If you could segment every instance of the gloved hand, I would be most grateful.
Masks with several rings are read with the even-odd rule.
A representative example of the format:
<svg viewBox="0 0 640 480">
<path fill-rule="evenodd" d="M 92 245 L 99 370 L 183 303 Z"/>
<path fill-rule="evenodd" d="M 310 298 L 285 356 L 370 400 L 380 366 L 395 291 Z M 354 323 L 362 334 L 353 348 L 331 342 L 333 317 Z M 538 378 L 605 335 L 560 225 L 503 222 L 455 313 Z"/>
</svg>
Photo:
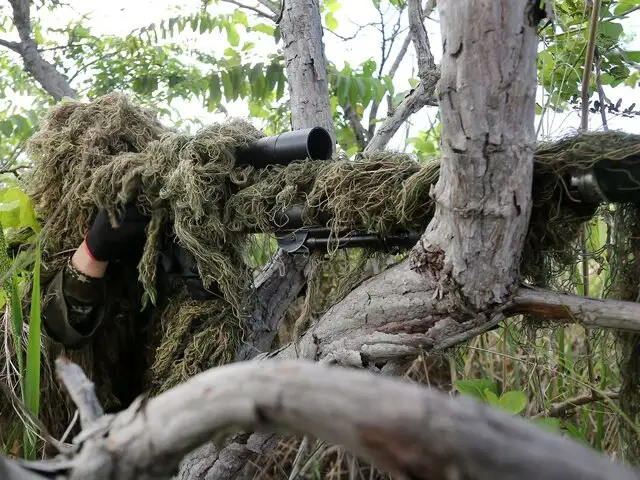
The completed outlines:
<svg viewBox="0 0 640 480">
<path fill-rule="evenodd" d="M 85 244 L 91 256 L 98 261 L 135 261 L 141 257 L 146 239 L 146 227 L 151 219 L 142 214 L 132 201 L 126 208 L 120 219 L 118 228 L 112 228 L 108 215 L 104 209 L 99 212 L 91 228 L 85 236 Z"/>
</svg>

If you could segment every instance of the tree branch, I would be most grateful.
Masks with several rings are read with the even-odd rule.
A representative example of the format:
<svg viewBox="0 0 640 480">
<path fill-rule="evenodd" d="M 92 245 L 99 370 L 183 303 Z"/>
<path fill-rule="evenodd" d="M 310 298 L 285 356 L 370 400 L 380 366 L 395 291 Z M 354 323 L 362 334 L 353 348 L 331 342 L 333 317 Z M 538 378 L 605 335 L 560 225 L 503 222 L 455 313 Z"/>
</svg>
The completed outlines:
<svg viewBox="0 0 640 480">
<path fill-rule="evenodd" d="M 306 281 L 304 274 L 304 268 L 307 263 L 307 259 L 298 255 L 289 255 L 280 249 L 265 267 L 254 283 L 252 299 L 255 303 L 252 313 L 247 319 L 248 335 L 236 354 L 236 361 L 250 360 L 260 353 L 269 351 L 277 334 L 278 326 L 285 312 L 298 296 Z"/>
<path fill-rule="evenodd" d="M 636 302 L 632 302 L 571 295 L 530 287 L 521 287 L 513 297 L 510 304 L 504 310 L 507 315 L 527 314 L 539 316 L 547 320 L 560 323 L 578 323 L 587 328 L 601 328 L 622 331 L 640 332 L 640 306 Z"/>
<path fill-rule="evenodd" d="M 380 150 L 385 149 L 388 144 L 398 130 L 407 120 L 412 115 L 430 103 L 435 89 L 436 80 L 431 88 L 422 83 L 417 86 L 381 125 L 366 147 L 365 152 Z"/>
<path fill-rule="evenodd" d="M 65 358 L 60 358 L 56 360 L 56 371 L 60 379 L 66 387 L 73 401 L 78 408 L 81 425 L 85 429 L 93 422 L 105 414 L 95 393 L 94 384 L 86 376 L 79 366 Z"/>
<path fill-rule="evenodd" d="M 602 393 L 593 391 L 587 394 L 575 397 L 565 401 L 557 403 L 551 406 L 547 412 L 538 414 L 533 418 L 539 418 L 544 416 L 551 417 L 562 417 L 570 410 L 576 407 L 588 404 L 605 399 L 614 400 L 619 398 L 619 392 L 613 391 L 607 391 Z"/>
<path fill-rule="evenodd" d="M 318 126 L 325 127 L 335 141 L 335 133 L 329 100 L 326 62 L 322 40 L 322 26 L 318 1 L 287 0 L 282 10 L 273 1 L 261 0 L 260 3 L 266 6 L 275 14 L 282 17 L 281 30 L 290 97 L 292 124 L 294 129 Z M 271 348 L 283 315 L 297 297 L 306 282 L 304 270 L 308 264 L 308 258 L 303 256 L 291 256 L 280 249 L 257 279 L 252 295 L 255 306 L 247 322 L 249 333 L 245 341 L 236 354 L 236 359 L 241 360 L 255 357 L 259 353 L 268 352 Z M 214 478 L 233 478 L 233 473 L 247 464 L 260 448 L 268 448 L 264 442 L 254 448 L 244 440 L 245 436 L 236 436 L 222 450 L 214 445 L 208 445 L 184 459 L 177 478 L 188 479 L 193 468 L 215 473 Z"/>
<path fill-rule="evenodd" d="M 420 0 L 408 0 L 408 6 L 409 28 L 417 57 L 418 67 L 418 74 L 422 82 L 428 85 L 433 84 L 434 86 L 438 79 L 437 69 L 433 54 L 432 54 L 428 37 L 424 24 L 424 15 L 420 4 Z"/>
<path fill-rule="evenodd" d="M 20 43 L 2 39 L 0 39 L 0 46 L 3 46 L 17 53 L 21 53 Z"/>
<path fill-rule="evenodd" d="M 275 22 L 277 18 L 277 14 L 270 14 L 259 9 L 259 8 L 249 5 L 248 5 L 236 0 L 222 0 L 225 2 L 233 4 L 251 11 L 255 13 L 259 16 L 267 19 L 271 21 Z"/>
<path fill-rule="evenodd" d="M 279 19 L 282 9 L 282 4 L 278 2 L 270 0 L 258 0 L 259 3 L 266 7 L 273 13 L 277 20 L 278 17 Z M 280 0 L 283 1 L 285 0 Z"/>
<path fill-rule="evenodd" d="M 384 149 L 400 127 L 409 117 L 431 102 L 439 77 L 439 68 L 435 65 L 433 55 L 430 49 L 429 41 L 423 23 L 423 15 L 419 0 L 408 0 L 408 12 L 410 27 L 410 36 L 417 54 L 419 71 L 421 82 L 390 115 L 382 124 L 369 143 L 365 151 Z M 427 8 L 432 4 L 428 3 Z"/>
<path fill-rule="evenodd" d="M 19 52 L 22 57 L 26 72 L 27 70 L 41 86 L 46 91 L 56 100 L 60 100 L 64 97 L 76 98 L 77 94 L 71 87 L 66 77 L 57 70 L 54 65 L 44 60 L 37 48 L 37 44 L 31 37 L 30 7 L 29 0 L 9 0 L 13 10 L 13 21 L 20 37 Z"/>
<path fill-rule="evenodd" d="M 101 479 L 167 478 L 173 473 L 183 456 L 209 439 L 231 429 L 246 428 L 311 435 L 328 443 L 340 445 L 399 479 L 438 479 L 461 478 L 476 480 L 503 478 L 563 480 L 569 477 L 587 480 L 637 480 L 637 472 L 623 466 L 577 442 L 551 433 L 520 418 L 467 398 L 454 398 L 428 388 L 397 379 L 354 370 L 297 360 L 236 363 L 207 371 L 143 404 L 137 403 L 109 420 L 103 430 L 85 434 L 80 451 L 70 462 L 62 478 L 76 479 L 85 478 Z"/>
</svg>

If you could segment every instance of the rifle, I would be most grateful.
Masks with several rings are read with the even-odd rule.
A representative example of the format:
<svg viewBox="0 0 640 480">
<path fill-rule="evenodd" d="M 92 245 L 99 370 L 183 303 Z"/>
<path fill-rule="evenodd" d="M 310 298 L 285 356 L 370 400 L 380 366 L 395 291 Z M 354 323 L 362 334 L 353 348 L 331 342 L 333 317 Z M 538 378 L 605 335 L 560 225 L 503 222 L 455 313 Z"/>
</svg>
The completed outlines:
<svg viewBox="0 0 640 480">
<path fill-rule="evenodd" d="M 287 253 L 298 254 L 319 249 L 335 248 L 339 249 L 365 247 L 391 253 L 398 253 L 415 245 L 421 236 L 420 232 L 401 232 L 382 236 L 372 232 L 342 233 L 332 236 L 329 227 L 307 227 L 303 225 L 302 215 L 303 211 L 302 205 L 293 205 L 288 209 L 279 213 L 274 220 L 274 233 L 279 247 Z M 312 128 L 289 131 L 273 136 L 262 138 L 247 147 L 236 150 L 236 165 L 241 166 L 249 165 L 259 169 L 272 165 L 288 165 L 294 161 L 313 160 L 328 160 L 332 157 L 334 150 L 330 134 L 321 126 Z M 329 221 L 328 215 L 320 213 L 320 220 Z"/>
<path fill-rule="evenodd" d="M 420 239 L 422 232 L 400 232 L 382 236 L 372 232 L 341 233 L 331 236 L 329 227 L 303 227 L 302 215 L 303 205 L 294 205 L 276 216 L 274 232 L 279 247 L 288 253 L 297 254 L 330 247 L 338 249 L 364 247 L 392 253 L 396 253 L 413 247 Z M 602 159 L 591 168 L 576 170 L 563 179 L 565 186 L 562 200 L 576 205 L 589 206 L 596 206 L 603 203 L 633 203 L 640 202 L 640 156 L 631 156 L 624 159 Z M 269 165 L 287 165 L 294 161 L 313 160 L 329 160 L 333 153 L 333 146 L 330 134 L 323 127 L 314 127 L 309 129 L 295 130 L 274 136 L 262 138 L 253 144 L 236 152 L 237 165 L 250 165 L 256 168 L 264 168 Z M 320 213 L 319 223 L 325 223 L 329 220 L 328 215 Z"/>
</svg>

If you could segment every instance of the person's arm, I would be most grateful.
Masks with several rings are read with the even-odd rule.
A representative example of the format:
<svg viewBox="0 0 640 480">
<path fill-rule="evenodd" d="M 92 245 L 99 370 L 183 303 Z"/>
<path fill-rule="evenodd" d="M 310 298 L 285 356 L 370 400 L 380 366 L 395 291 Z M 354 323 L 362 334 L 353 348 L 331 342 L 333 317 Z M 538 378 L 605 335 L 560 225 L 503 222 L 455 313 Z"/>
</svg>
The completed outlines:
<svg viewBox="0 0 640 480">
<path fill-rule="evenodd" d="M 145 238 L 145 228 L 149 219 L 143 216 L 131 205 L 120 220 L 120 228 L 112 228 L 105 211 L 100 212 L 84 240 L 74 253 L 69 262 L 52 276 L 51 280 L 45 283 L 44 293 L 43 324 L 50 337 L 69 348 L 79 348 L 88 342 L 103 322 L 106 299 L 106 280 L 105 275 L 110 261 L 124 259 L 136 261 L 141 254 Z"/>
<path fill-rule="evenodd" d="M 97 329 L 102 323 L 104 316 L 104 306 L 106 298 L 105 272 L 108 262 L 100 261 L 93 258 L 88 251 L 84 240 L 66 264 L 43 283 L 44 299 L 42 313 L 43 325 L 48 336 L 69 348 L 80 348 L 90 340 Z"/>
</svg>

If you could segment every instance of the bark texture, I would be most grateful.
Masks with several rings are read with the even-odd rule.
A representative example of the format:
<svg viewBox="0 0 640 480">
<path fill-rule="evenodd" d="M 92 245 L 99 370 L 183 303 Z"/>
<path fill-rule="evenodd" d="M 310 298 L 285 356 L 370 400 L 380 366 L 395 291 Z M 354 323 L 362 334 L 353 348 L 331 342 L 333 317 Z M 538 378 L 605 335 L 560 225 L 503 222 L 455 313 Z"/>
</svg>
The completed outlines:
<svg viewBox="0 0 640 480">
<path fill-rule="evenodd" d="M 438 3 L 442 27 L 443 56 L 439 89 L 439 99 L 442 118 L 442 160 L 440 178 L 433 191 L 436 206 L 435 215 L 413 257 L 414 267 L 438 284 L 439 295 L 454 294 L 465 308 L 478 312 L 504 302 L 517 285 L 519 260 L 530 215 L 534 140 L 534 97 L 537 84 L 536 69 L 536 21 L 533 13 L 537 2 L 530 0 L 510 0 L 469 2 L 465 0 L 445 0 Z"/>
<path fill-rule="evenodd" d="M 329 98 L 327 73 L 324 46 L 322 39 L 323 35 L 319 5 L 317 0 L 286 0 L 283 7 L 282 20 L 280 26 L 283 44 L 284 56 L 288 80 L 293 129 L 297 129 L 320 126 L 328 130 L 335 144 L 335 132 L 332 119 Z"/>
<path fill-rule="evenodd" d="M 536 479 L 629 480 L 638 478 L 638 472 L 623 467 L 572 439 L 553 434 L 518 417 L 469 399 L 452 398 L 446 394 L 396 379 L 340 367 L 328 367 L 312 362 L 296 361 L 244 362 L 220 367 L 203 373 L 145 403 L 139 403 L 114 417 L 96 423 L 82 434 L 79 453 L 58 464 L 60 479 L 168 479 L 182 456 L 219 432 L 246 427 L 264 431 L 276 430 L 310 435 L 332 444 L 344 445 L 349 451 L 387 471 L 397 479 L 452 480 L 456 479 L 479 480 L 499 479 L 530 480 Z M 10 480 L 23 479 L 13 475 Z"/>
</svg>

